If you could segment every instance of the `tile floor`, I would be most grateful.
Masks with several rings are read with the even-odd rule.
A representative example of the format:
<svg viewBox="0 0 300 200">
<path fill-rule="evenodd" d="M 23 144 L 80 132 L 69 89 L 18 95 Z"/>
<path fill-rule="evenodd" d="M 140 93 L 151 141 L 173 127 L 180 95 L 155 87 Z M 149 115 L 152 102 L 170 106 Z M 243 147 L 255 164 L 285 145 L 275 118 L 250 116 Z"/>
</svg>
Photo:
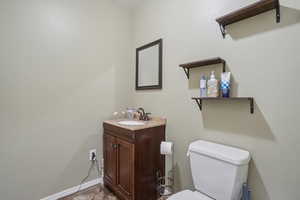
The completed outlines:
<svg viewBox="0 0 300 200">
<path fill-rule="evenodd" d="M 60 200 L 118 200 L 110 191 L 100 185 L 96 185 L 96 186 L 91 187 L 79 192 L 69 196 L 59 199 Z"/>
<path fill-rule="evenodd" d="M 97 185 L 86 189 L 82 191 L 66 197 L 59 199 L 60 200 L 119 200 L 118 198 L 111 193 L 108 189 L 104 188 L 100 185 Z M 164 197 L 157 199 L 159 200 L 165 200 L 168 198 L 162 198 Z"/>
</svg>

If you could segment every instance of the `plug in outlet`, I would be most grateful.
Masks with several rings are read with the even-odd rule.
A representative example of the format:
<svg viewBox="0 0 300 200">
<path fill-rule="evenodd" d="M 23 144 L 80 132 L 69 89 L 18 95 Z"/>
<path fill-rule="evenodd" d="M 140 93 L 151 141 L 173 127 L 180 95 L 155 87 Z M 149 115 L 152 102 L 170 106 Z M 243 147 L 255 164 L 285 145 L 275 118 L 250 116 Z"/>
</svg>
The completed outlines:
<svg viewBox="0 0 300 200">
<path fill-rule="evenodd" d="M 91 161 L 95 161 L 96 159 L 96 149 L 93 149 L 89 151 L 89 160 Z"/>
</svg>

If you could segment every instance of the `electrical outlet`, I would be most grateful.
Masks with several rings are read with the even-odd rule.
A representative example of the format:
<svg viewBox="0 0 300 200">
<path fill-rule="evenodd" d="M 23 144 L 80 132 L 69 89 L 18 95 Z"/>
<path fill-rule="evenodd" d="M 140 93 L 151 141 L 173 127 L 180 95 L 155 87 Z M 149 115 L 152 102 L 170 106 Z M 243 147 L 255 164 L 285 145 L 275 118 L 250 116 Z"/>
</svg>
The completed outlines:
<svg viewBox="0 0 300 200">
<path fill-rule="evenodd" d="M 89 160 L 91 161 L 96 160 L 96 154 L 97 156 L 96 151 L 96 149 L 91 149 L 89 152 Z M 95 155 L 94 159 L 93 156 L 93 155 Z"/>
</svg>

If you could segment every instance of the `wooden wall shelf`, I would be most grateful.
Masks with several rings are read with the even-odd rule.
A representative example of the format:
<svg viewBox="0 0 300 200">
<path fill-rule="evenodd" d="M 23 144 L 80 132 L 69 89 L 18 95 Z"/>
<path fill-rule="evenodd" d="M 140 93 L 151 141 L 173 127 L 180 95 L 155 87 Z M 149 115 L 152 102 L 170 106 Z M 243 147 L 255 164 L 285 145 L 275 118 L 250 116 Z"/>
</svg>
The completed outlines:
<svg viewBox="0 0 300 200">
<path fill-rule="evenodd" d="M 202 105 L 203 100 L 223 100 L 221 101 L 230 100 L 248 100 L 250 104 L 250 113 L 253 114 L 254 112 L 254 98 L 252 97 L 233 97 L 227 98 L 219 97 L 215 98 L 209 97 L 193 97 L 192 100 L 195 100 L 198 105 L 200 110 L 202 110 L 202 107 L 203 103 Z"/>
<path fill-rule="evenodd" d="M 279 23 L 280 21 L 280 5 L 279 0 L 260 0 L 259 2 L 255 3 L 243 8 L 216 19 L 216 20 L 219 24 L 224 39 L 226 34 L 226 30 L 225 28 L 226 26 L 245 19 L 252 17 L 271 10 L 275 9 L 276 11 L 276 22 Z"/>
<path fill-rule="evenodd" d="M 195 68 L 202 67 L 210 65 L 219 64 L 223 64 L 223 72 L 227 71 L 226 70 L 226 61 L 223 59 L 219 57 L 215 57 L 217 58 L 214 58 L 193 62 L 182 64 L 179 65 L 179 67 L 183 68 L 186 75 L 189 80 L 189 75 L 190 69 Z M 253 114 L 254 112 L 254 98 L 252 97 L 233 97 L 227 98 L 219 97 L 215 98 L 209 97 L 193 97 L 192 100 L 196 100 L 195 101 L 199 107 L 200 110 L 202 110 L 202 102 L 205 100 L 217 100 L 221 101 L 236 100 L 245 100 L 249 101 L 250 105 L 250 113 Z"/>
<path fill-rule="evenodd" d="M 189 73 L 191 68 L 195 68 L 207 66 L 209 65 L 220 64 L 222 63 L 223 65 L 223 72 L 227 71 L 226 70 L 226 61 L 223 59 L 219 57 L 215 57 L 217 58 L 214 58 L 193 62 L 182 64 L 179 65 L 179 67 L 183 68 L 186 75 L 189 80 Z"/>
</svg>

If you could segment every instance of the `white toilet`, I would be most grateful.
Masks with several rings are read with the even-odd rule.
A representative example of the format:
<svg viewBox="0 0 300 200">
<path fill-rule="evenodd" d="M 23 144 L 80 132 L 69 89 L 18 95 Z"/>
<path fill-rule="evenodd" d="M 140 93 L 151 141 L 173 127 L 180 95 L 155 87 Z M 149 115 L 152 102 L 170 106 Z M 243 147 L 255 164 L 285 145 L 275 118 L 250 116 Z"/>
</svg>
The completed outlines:
<svg viewBox="0 0 300 200">
<path fill-rule="evenodd" d="M 188 152 L 188 156 L 190 157 L 191 170 L 194 184 L 196 191 L 195 192 L 188 190 L 182 191 L 169 197 L 168 200 L 240 200 L 242 195 L 242 186 L 247 181 L 248 167 L 250 156 L 249 152 L 244 150 L 200 140 L 190 144 Z"/>
</svg>

